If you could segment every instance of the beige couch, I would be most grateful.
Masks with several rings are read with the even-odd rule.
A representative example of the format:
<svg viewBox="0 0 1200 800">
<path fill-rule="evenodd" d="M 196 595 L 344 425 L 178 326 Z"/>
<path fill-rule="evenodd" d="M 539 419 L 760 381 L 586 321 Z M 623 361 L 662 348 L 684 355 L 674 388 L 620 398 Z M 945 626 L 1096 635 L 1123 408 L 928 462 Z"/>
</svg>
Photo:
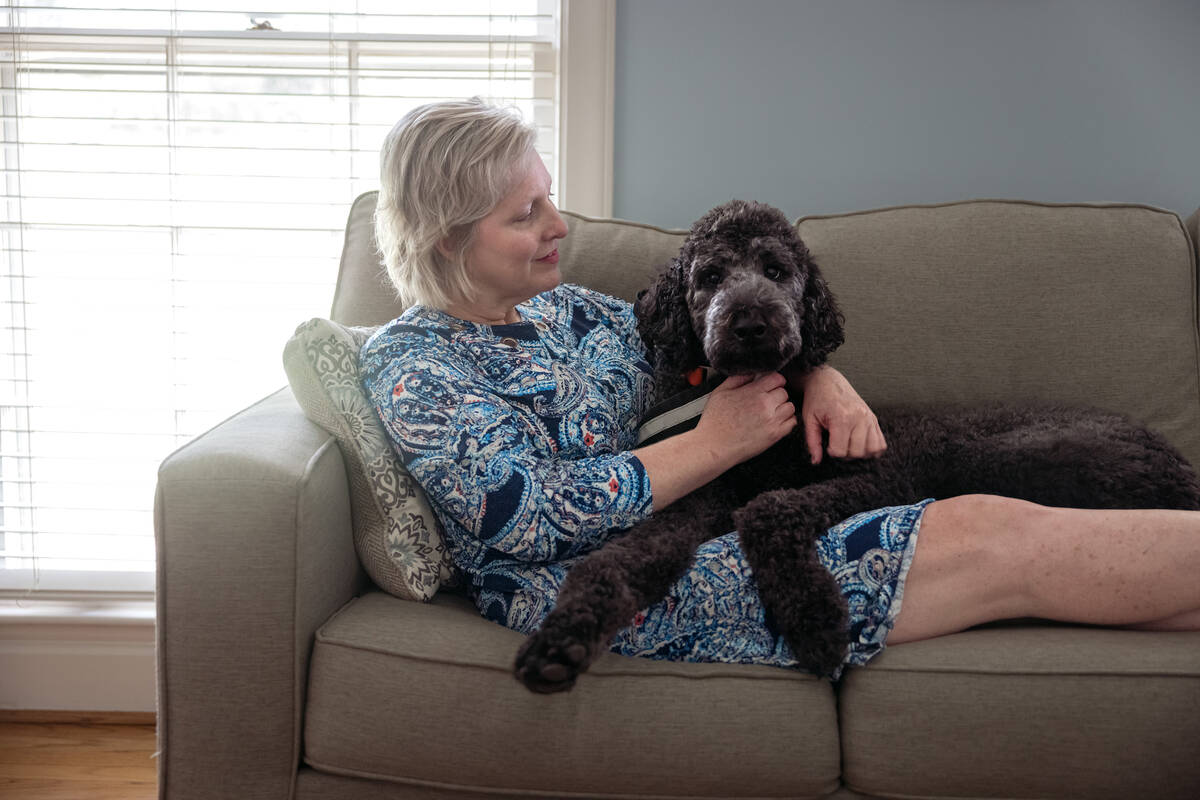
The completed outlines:
<svg viewBox="0 0 1200 800">
<path fill-rule="evenodd" d="M 352 543 L 352 501 L 346 463 L 332 436 L 306 418 L 286 388 L 219 425 L 163 462 L 157 494 L 160 795 L 169 798 L 606 798 L 1008 797 L 1200 798 L 1200 633 L 1140 633 L 1025 622 L 1003 624 L 889 649 L 867 668 L 851 670 L 840 685 L 769 667 L 671 663 L 604 655 L 570 693 L 542 697 L 525 691 L 509 674 L 520 636 L 480 618 L 465 598 L 444 588 L 427 604 L 384 594 L 366 578 Z M 1128 412 L 1164 432 L 1200 464 L 1200 347 L 1197 324 L 1197 220 L 1143 206 L 974 201 L 802 218 L 797 225 L 847 312 L 847 342 L 833 359 L 869 402 L 1042 398 L 1095 404 Z M 560 248 L 564 278 L 629 298 L 679 246 L 684 232 L 566 214 L 572 232 Z M 331 318 L 352 325 L 379 325 L 400 313 L 369 251 L 373 194 L 353 206 Z"/>
</svg>

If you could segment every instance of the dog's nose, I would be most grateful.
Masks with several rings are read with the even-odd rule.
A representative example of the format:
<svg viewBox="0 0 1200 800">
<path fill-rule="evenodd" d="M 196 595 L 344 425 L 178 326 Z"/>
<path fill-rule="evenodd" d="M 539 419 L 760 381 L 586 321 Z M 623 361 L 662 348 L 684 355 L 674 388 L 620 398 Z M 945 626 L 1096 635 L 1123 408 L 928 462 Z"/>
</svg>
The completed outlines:
<svg viewBox="0 0 1200 800">
<path fill-rule="evenodd" d="M 761 338 L 766 332 L 767 328 L 765 320 L 757 310 L 747 310 L 738 313 L 732 321 L 731 330 L 738 339 L 744 342 L 749 342 Z"/>
</svg>

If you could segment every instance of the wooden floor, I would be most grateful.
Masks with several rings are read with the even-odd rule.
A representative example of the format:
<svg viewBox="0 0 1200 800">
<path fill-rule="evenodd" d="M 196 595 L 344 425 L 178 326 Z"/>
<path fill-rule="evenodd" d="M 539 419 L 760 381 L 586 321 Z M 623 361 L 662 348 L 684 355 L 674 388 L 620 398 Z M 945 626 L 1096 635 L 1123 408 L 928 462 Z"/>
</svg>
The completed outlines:
<svg viewBox="0 0 1200 800">
<path fill-rule="evenodd" d="M 39 712 L 0 712 L 0 797 L 24 800 L 153 800 L 156 796 L 155 730 L 152 715 L 86 715 Z"/>
</svg>

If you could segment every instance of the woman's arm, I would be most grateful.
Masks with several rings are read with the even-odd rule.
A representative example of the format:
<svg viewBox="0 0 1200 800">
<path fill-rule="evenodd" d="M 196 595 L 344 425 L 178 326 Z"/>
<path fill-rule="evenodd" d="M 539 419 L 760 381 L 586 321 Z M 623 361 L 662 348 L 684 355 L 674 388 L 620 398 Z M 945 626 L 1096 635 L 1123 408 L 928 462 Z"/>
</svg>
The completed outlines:
<svg viewBox="0 0 1200 800">
<path fill-rule="evenodd" d="M 747 376 L 729 377 L 713 391 L 695 429 L 634 451 L 644 466 L 652 488 L 654 509 L 659 510 L 714 479 L 733 466 L 764 451 L 792 430 L 797 423 L 794 405 L 789 401 L 783 376 L 777 373 L 769 373 L 753 379 Z"/>
<path fill-rule="evenodd" d="M 828 431 L 827 453 L 834 458 L 855 458 L 878 457 L 888 448 L 876 416 L 841 373 L 828 365 L 823 365 L 805 373 L 788 373 L 788 383 L 794 391 L 803 394 L 801 415 L 805 425 L 805 437 L 813 464 L 819 464 L 823 457 L 822 432 Z"/>
<path fill-rule="evenodd" d="M 601 545 L 615 529 L 625 529 L 647 517 L 651 510 L 651 488 L 644 467 L 635 454 L 596 447 L 594 456 L 563 458 L 557 455 L 554 435 L 476 378 L 469 365 L 459 363 L 434 341 L 413 337 L 390 344 L 385 340 L 367 347 L 360 365 L 367 394 L 405 467 L 426 493 L 446 525 L 454 528 L 479 568 L 498 558 L 543 563 L 579 555 Z"/>
<path fill-rule="evenodd" d="M 644 465 L 653 491 L 654 509 L 661 509 L 712 480 L 735 465 L 766 450 L 797 425 L 794 405 L 788 401 L 784 377 L 774 372 L 752 380 L 744 376 L 726 379 L 713 393 L 695 429 L 634 451 Z M 822 432 L 829 430 L 829 455 L 840 458 L 875 457 L 885 452 L 887 445 L 874 414 L 841 373 L 826 365 L 802 374 L 791 375 L 787 380 L 795 392 L 802 393 L 806 439 L 814 465 L 822 460 Z"/>
</svg>

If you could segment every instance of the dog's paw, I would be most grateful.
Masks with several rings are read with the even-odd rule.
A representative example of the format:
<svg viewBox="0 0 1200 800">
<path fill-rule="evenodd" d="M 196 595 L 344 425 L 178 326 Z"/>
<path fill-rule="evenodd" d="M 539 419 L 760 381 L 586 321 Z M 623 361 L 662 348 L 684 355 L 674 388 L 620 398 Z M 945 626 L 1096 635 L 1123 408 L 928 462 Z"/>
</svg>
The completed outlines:
<svg viewBox="0 0 1200 800">
<path fill-rule="evenodd" d="M 801 666 L 809 672 L 827 677 L 834 675 L 840 670 L 852 639 L 849 628 L 849 614 L 846 602 L 834 578 L 814 561 L 813 567 L 804 580 L 798 582 L 784 601 L 788 606 L 781 627 Z"/>
<path fill-rule="evenodd" d="M 830 678 L 839 673 L 844 665 L 845 656 L 850 643 L 849 634 L 841 631 L 813 631 L 807 637 L 791 642 L 798 662 L 804 670 L 823 677 Z"/>
<path fill-rule="evenodd" d="M 529 689 L 539 693 L 553 693 L 572 689 L 578 675 L 587 670 L 592 660 L 592 650 L 580 639 L 571 635 L 557 634 L 544 628 L 529 636 L 518 651 L 514 667 L 514 676 Z"/>
</svg>

